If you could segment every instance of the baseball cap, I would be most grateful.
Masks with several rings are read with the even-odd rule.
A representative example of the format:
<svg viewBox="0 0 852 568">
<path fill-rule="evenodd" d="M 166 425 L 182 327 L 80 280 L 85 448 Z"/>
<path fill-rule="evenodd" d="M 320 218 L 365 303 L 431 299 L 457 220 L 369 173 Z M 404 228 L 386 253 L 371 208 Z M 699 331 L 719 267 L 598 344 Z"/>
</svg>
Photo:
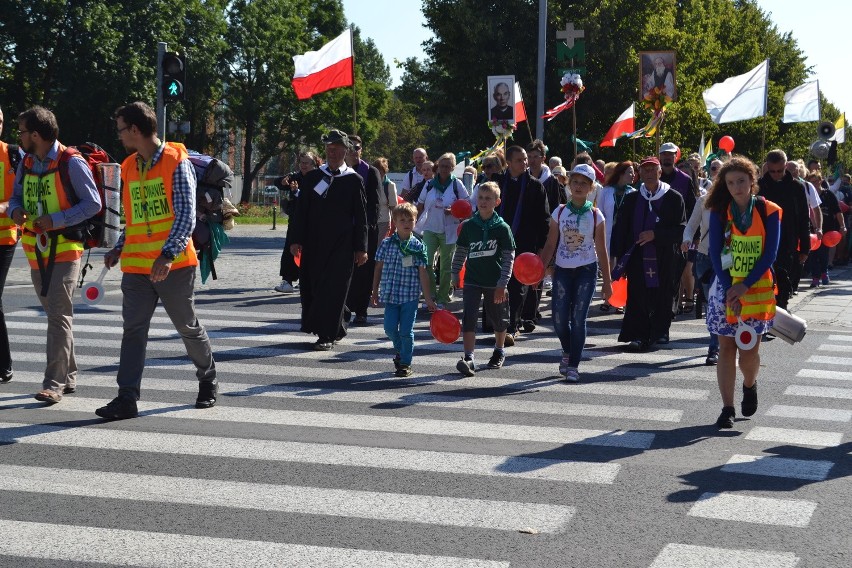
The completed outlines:
<svg viewBox="0 0 852 568">
<path fill-rule="evenodd" d="M 596 180 L 596 175 L 594 169 L 590 165 L 586 164 L 577 164 L 574 168 L 570 173 L 571 175 L 578 174 L 588 178 L 593 184 Z"/>
<path fill-rule="evenodd" d="M 673 153 L 677 153 L 679 150 L 678 146 L 670 142 L 666 142 L 660 146 L 659 152 L 660 154 L 669 152 Z"/>
<path fill-rule="evenodd" d="M 653 156 L 650 156 L 643 158 L 641 162 L 640 163 L 640 167 L 646 166 L 647 165 L 651 165 L 660 166 L 660 163 L 658 158 Z"/>
<path fill-rule="evenodd" d="M 565 168 L 561 166 L 555 166 L 551 171 L 551 173 L 555 176 L 566 176 L 567 178 L 567 172 Z"/>
</svg>

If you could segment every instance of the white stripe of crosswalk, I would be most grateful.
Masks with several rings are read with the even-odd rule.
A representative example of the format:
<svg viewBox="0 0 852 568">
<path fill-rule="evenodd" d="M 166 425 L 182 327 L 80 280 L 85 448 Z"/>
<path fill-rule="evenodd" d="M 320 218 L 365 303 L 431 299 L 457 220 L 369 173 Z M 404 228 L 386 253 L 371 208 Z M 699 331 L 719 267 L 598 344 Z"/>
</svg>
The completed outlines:
<svg viewBox="0 0 852 568">
<path fill-rule="evenodd" d="M 765 476 L 821 481 L 826 479 L 830 470 L 833 466 L 834 462 L 823 460 L 807 460 L 777 457 L 764 455 L 758 456 L 736 454 L 720 469 L 726 472 Z"/>
<path fill-rule="evenodd" d="M 852 410 L 793 406 L 776 404 L 770 407 L 766 414 L 768 416 L 791 418 L 798 418 L 822 421 L 845 422 L 849 422 L 852 417 Z"/>
<path fill-rule="evenodd" d="M 649 568 L 716 568 L 720 566 L 748 566 L 764 568 L 795 568 L 798 564 L 800 559 L 790 552 L 780 552 L 756 550 L 742 550 L 700 546 L 677 543 L 669 543 L 661 552 Z"/>
<path fill-rule="evenodd" d="M 803 445 L 827 447 L 832 447 L 840 445 L 842 441 L 843 434 L 836 432 L 816 431 L 797 429 L 790 429 L 759 426 L 754 428 L 744 437 L 749 440 L 778 442 L 799 445 Z"/>
<path fill-rule="evenodd" d="M 813 369 L 802 369 L 796 373 L 796 377 L 821 379 L 842 380 L 852 381 L 852 372 L 844 371 Z"/>
<path fill-rule="evenodd" d="M 561 532 L 574 514 L 575 508 L 555 505 L 354 490 L 322 488 L 164 476 L 25 466 L 0 465 L 0 476 L 4 480 L 2 490 L 111 499 L 127 499 L 137 501 L 176 504 L 195 504 L 203 502 L 207 506 L 305 514 L 328 515 L 388 521 L 421 523 L 435 525 L 514 531 L 529 527 L 545 533 Z"/>
<path fill-rule="evenodd" d="M 116 529 L 107 528 L 0 520 L 0 533 L 16 537 L 0 539 L 0 554 L 25 558 L 98 563 L 154 568 L 208 568 L 212 566 L 244 566 L 248 561 L 253 568 L 301 568 L 312 566 L 327 568 L 482 568 L 509 568 L 508 562 L 354 549 L 324 547 L 272 542 Z M 50 534 L 50 546 L 38 545 L 46 536 Z"/>
<path fill-rule="evenodd" d="M 789 385 L 783 395 L 790 396 L 810 397 L 819 398 L 852 399 L 852 389 L 843 388 L 796 385 Z"/>
<path fill-rule="evenodd" d="M 518 478 L 541 479 L 564 482 L 612 484 L 620 468 L 619 464 L 544 459 L 519 456 L 502 456 L 326 444 L 218 437 L 214 438 L 196 435 L 82 428 L 67 428 L 55 426 L 0 423 L 0 443 L 15 443 L 78 448 L 92 448 L 108 450 L 127 450 L 170 454 L 307 463 L 359 467 Z"/>
<path fill-rule="evenodd" d="M 668 422 L 679 422 L 683 414 L 683 410 L 640 407 L 538 401 L 525 399 L 520 406 L 516 400 L 489 399 L 478 396 L 453 396 L 380 390 L 376 391 L 333 391 L 324 387 L 292 386 L 277 384 L 244 384 L 224 383 L 219 390 L 220 396 L 243 397 L 250 396 L 315 401 L 350 402 L 375 405 L 426 406 L 440 408 L 452 408 L 509 413 L 530 413 L 569 416 L 590 416 Z M 198 388 L 196 381 L 147 378 L 142 381 L 145 389 L 184 392 L 196 392 Z M 85 378 L 85 386 L 114 387 L 116 383 L 112 377 L 94 376 Z M 26 377 L 26 382 L 41 385 L 41 374 L 31 373 L 17 373 L 17 378 Z"/>
<path fill-rule="evenodd" d="M 817 506 L 815 502 L 800 500 L 770 498 L 722 493 L 712 493 L 708 492 L 701 495 L 688 514 L 692 516 L 742 522 L 780 526 L 807 527 Z"/>
<path fill-rule="evenodd" d="M 198 410 L 190 406 L 164 403 L 139 402 L 140 415 L 148 414 L 198 420 L 339 429 L 355 431 L 375 431 L 485 439 L 494 439 L 644 449 L 649 449 L 656 435 L 651 433 L 626 430 L 600 430 L 445 420 L 418 418 L 406 418 L 356 414 L 328 413 L 308 411 L 278 410 L 217 406 L 213 409 Z M 46 410 L 53 412 L 92 412 L 104 404 L 103 400 L 66 396 L 60 404 Z M 0 404 L 0 409 L 21 406 L 17 399 L 8 404 Z"/>
</svg>

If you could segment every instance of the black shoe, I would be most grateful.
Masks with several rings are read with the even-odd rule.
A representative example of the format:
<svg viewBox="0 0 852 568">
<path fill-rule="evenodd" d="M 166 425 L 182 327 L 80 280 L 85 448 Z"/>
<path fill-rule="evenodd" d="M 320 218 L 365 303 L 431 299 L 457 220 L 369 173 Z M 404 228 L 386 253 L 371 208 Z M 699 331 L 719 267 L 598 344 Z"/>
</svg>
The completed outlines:
<svg viewBox="0 0 852 568">
<path fill-rule="evenodd" d="M 718 352 L 710 352 L 707 356 L 705 363 L 705 365 L 710 366 L 716 366 L 718 363 L 719 355 L 718 357 Z"/>
<path fill-rule="evenodd" d="M 502 367 L 505 360 L 505 356 L 499 349 L 495 349 L 492 355 L 487 364 L 487 368 L 497 369 Z"/>
<path fill-rule="evenodd" d="M 393 362 L 395 370 L 397 371 L 399 370 L 401 365 L 401 361 L 400 354 L 396 354 L 393 359 Z"/>
<path fill-rule="evenodd" d="M 647 351 L 649 347 L 649 343 L 647 341 L 643 341 L 635 340 L 627 344 L 626 349 L 629 352 L 639 353 Z"/>
<path fill-rule="evenodd" d="M 474 361 L 467 359 L 461 359 L 456 366 L 457 370 L 467 377 L 471 377 L 475 375 Z"/>
<path fill-rule="evenodd" d="M 138 417 L 138 411 L 136 401 L 128 397 L 117 397 L 105 406 L 97 409 L 95 413 L 102 418 L 109 420 L 118 420 Z"/>
<path fill-rule="evenodd" d="M 656 343 L 662 345 L 668 344 L 670 341 L 669 334 L 667 333 L 657 339 Z"/>
<path fill-rule="evenodd" d="M 214 381 L 203 381 L 199 383 L 199 392 L 196 400 L 195 407 L 199 409 L 212 408 L 215 404 L 217 399 L 218 387 L 218 383 Z"/>
<path fill-rule="evenodd" d="M 63 394 L 72 394 L 76 392 L 76 387 L 71 387 L 67 386 L 63 388 Z"/>
<path fill-rule="evenodd" d="M 717 418 L 716 424 L 719 428 L 728 429 L 733 428 L 734 423 L 735 411 L 734 407 L 723 407 L 722 411 L 718 419 Z"/>
<path fill-rule="evenodd" d="M 363 326 L 368 324 L 367 316 L 365 315 L 356 315 L 353 321 L 353 325 L 358 325 Z"/>
<path fill-rule="evenodd" d="M 754 415 L 758 407 L 758 403 L 756 383 L 750 388 L 743 386 L 743 397 L 741 405 L 742 416 L 750 416 Z"/>
<path fill-rule="evenodd" d="M 531 320 L 526 320 L 528 321 L 524 321 L 522 325 L 524 333 L 529 333 L 533 332 L 536 328 L 536 326 L 535 322 Z"/>
<path fill-rule="evenodd" d="M 327 338 L 319 338 L 313 345 L 313 349 L 317 351 L 328 351 L 332 349 L 334 344 L 334 340 Z"/>
<path fill-rule="evenodd" d="M 510 347 L 515 345 L 515 333 L 511 333 L 507 332 L 504 342 L 504 347 Z"/>
<path fill-rule="evenodd" d="M 7 383 L 11 381 L 13 377 L 13 375 L 11 371 L 7 373 L 3 374 L 0 378 L 0 384 L 5 383 Z"/>
<path fill-rule="evenodd" d="M 771 341 L 775 339 L 775 336 L 769 333 L 765 333 L 762 338 L 763 343 L 764 342 L 768 342 Z"/>
<path fill-rule="evenodd" d="M 413 375 L 412 367 L 408 365 L 400 365 L 395 372 L 395 376 L 403 378 L 409 377 Z"/>
</svg>

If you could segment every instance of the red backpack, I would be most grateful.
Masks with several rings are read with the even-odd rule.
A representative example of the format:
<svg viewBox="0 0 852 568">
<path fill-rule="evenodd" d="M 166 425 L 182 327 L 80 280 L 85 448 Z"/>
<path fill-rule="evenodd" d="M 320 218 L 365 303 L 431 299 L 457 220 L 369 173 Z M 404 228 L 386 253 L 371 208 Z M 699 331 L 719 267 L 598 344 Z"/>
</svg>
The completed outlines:
<svg viewBox="0 0 852 568">
<path fill-rule="evenodd" d="M 75 156 L 81 156 L 90 168 L 101 199 L 101 210 L 90 218 L 76 225 L 64 228 L 61 233 L 66 238 L 83 242 L 85 248 L 112 248 L 116 243 L 120 229 L 121 183 L 120 174 L 120 165 L 112 161 L 108 153 L 95 143 L 87 142 L 78 146 L 69 146 L 64 150 L 59 159 L 58 172 L 69 203 L 73 206 L 77 204 L 79 200 L 73 188 L 68 169 L 68 163 Z"/>
</svg>

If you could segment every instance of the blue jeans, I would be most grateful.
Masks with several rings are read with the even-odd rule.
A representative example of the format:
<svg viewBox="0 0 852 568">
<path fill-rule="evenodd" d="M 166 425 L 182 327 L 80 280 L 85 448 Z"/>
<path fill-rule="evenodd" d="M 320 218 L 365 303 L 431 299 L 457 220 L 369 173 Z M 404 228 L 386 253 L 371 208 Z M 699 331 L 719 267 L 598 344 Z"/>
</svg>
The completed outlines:
<svg viewBox="0 0 852 568">
<path fill-rule="evenodd" d="M 579 367 L 587 334 L 586 323 L 590 304 L 596 287 L 597 267 L 597 261 L 589 264 L 575 268 L 564 268 L 557 266 L 553 277 L 552 300 L 552 313 L 554 326 L 562 347 L 563 354 L 568 354 L 570 367 Z"/>
<path fill-rule="evenodd" d="M 696 251 L 696 257 L 693 266 L 693 272 L 697 282 L 701 285 L 705 301 L 706 303 L 709 299 L 709 290 L 712 283 L 713 276 L 710 277 L 710 282 L 706 283 L 700 279 L 709 269 L 712 273 L 712 264 L 708 255 Z M 708 351 L 711 353 L 718 353 L 719 349 L 719 342 L 718 337 L 715 333 L 710 333 L 710 339 Z"/>
<path fill-rule="evenodd" d="M 384 328 L 385 332 L 392 342 L 395 350 L 400 356 L 400 365 L 411 365 L 413 353 L 414 331 L 413 331 L 418 305 L 418 299 L 400 304 L 386 304 L 384 312 Z"/>
</svg>

